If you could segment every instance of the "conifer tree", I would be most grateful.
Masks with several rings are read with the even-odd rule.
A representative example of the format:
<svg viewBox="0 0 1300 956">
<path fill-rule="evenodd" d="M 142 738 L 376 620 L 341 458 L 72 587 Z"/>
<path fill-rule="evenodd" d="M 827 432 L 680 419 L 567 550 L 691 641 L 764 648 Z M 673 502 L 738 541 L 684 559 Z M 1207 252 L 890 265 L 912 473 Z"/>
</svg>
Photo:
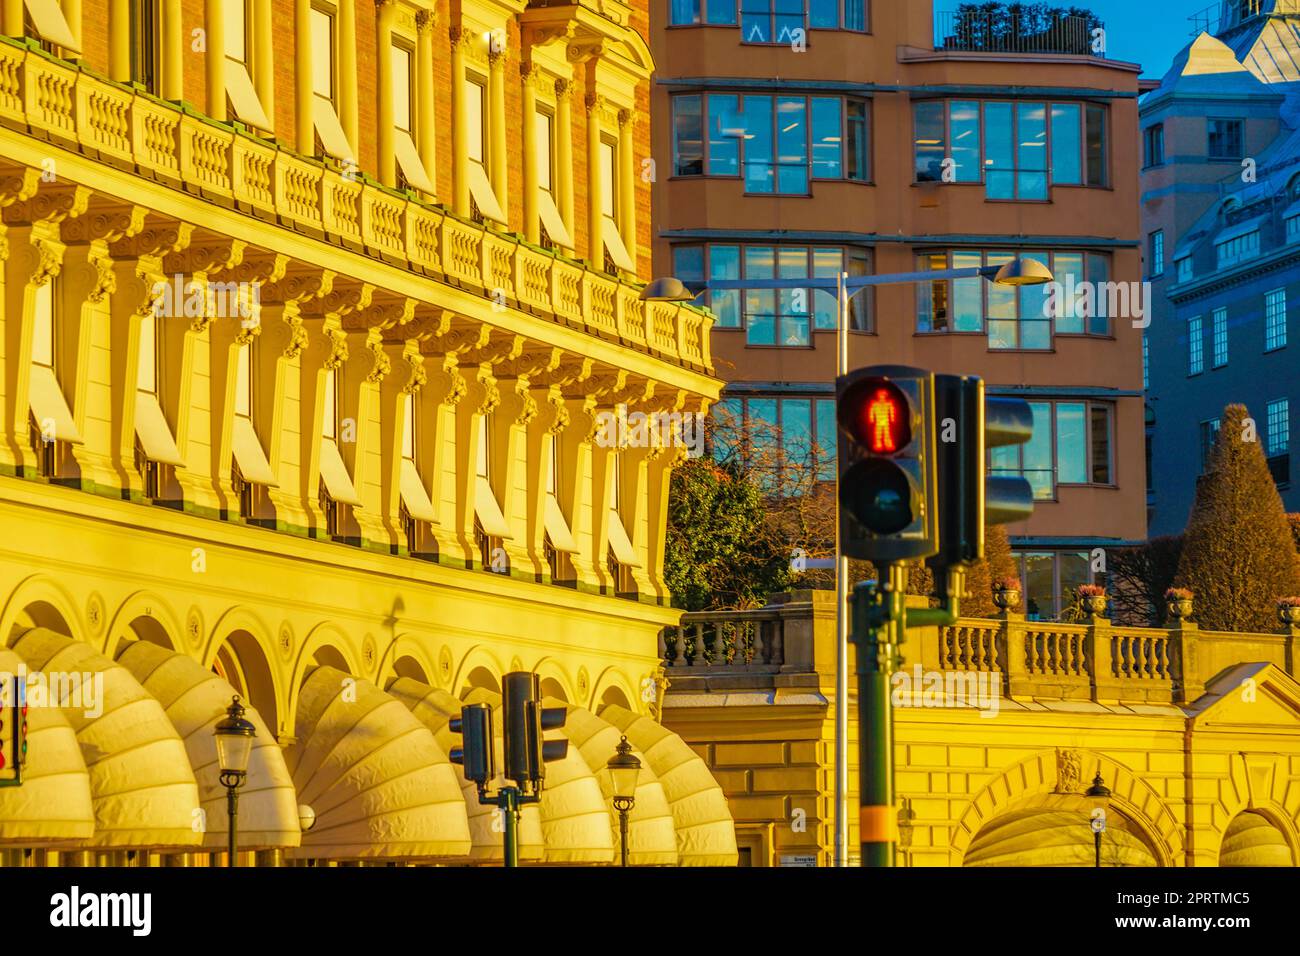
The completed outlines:
<svg viewBox="0 0 1300 956">
<path fill-rule="evenodd" d="M 1242 404 L 1226 406 L 1205 476 L 1199 482 L 1185 537 L 1176 583 L 1195 593 L 1195 617 L 1203 628 L 1214 630 L 1272 632 L 1277 626 L 1275 599 L 1300 593 L 1300 566 L 1290 526 L 1255 430 L 1255 424 Z"/>
</svg>

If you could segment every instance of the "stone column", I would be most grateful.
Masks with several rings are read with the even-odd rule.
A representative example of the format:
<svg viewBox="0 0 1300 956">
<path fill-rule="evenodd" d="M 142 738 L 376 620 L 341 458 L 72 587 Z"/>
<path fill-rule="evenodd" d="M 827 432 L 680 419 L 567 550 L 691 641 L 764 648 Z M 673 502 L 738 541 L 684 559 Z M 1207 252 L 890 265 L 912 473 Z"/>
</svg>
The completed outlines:
<svg viewBox="0 0 1300 956">
<path fill-rule="evenodd" d="M 509 218 L 508 186 L 509 150 L 507 139 L 505 104 L 505 65 L 507 53 L 504 47 L 498 52 L 489 55 L 489 140 L 489 171 L 492 187 L 503 212 Z"/>
<path fill-rule="evenodd" d="M 312 51 L 310 42 L 295 43 L 295 144 L 298 152 L 307 155 L 315 155 L 315 137 L 313 115 L 312 69 Z M 311 37 L 311 0 L 295 0 L 294 15 L 294 29 L 296 37 L 307 38 Z"/>
<path fill-rule="evenodd" d="M 523 200 L 524 234 L 529 242 L 538 243 L 540 239 L 537 193 L 539 186 L 537 155 L 538 147 L 536 112 L 536 84 L 538 76 L 537 68 L 526 61 L 520 66 L 522 101 Z"/>
<path fill-rule="evenodd" d="M 378 169 L 380 181 L 386 186 L 395 187 L 397 180 L 397 174 L 394 147 L 394 115 L 393 104 L 394 82 L 391 51 L 393 22 L 396 14 L 396 0 L 376 0 L 377 32 L 377 76 L 378 80 L 377 131 Z"/>
<path fill-rule="evenodd" d="M 621 237 L 634 265 L 639 263 L 636 225 L 635 152 L 633 135 L 636 121 L 636 115 L 628 110 L 620 110 L 619 115 L 619 133 L 618 166 L 619 185 L 617 192 L 617 209 Z"/>
<path fill-rule="evenodd" d="M 131 81 L 131 42 L 130 19 L 131 0 L 110 0 L 108 37 L 109 41 L 109 75 L 115 81 L 124 83 Z"/>
<path fill-rule="evenodd" d="M 206 106 L 208 115 L 217 120 L 223 121 L 227 119 L 226 99 L 224 83 L 226 42 L 223 4 L 227 2 L 242 2 L 242 0 L 207 0 L 204 7 L 205 55 Z"/>
<path fill-rule="evenodd" d="M 554 128 L 556 156 L 554 174 L 555 180 L 555 191 L 559 208 L 565 227 L 576 243 L 576 234 L 573 169 L 572 118 L 572 81 L 557 80 L 555 84 L 556 102 L 556 111 Z"/>
<path fill-rule="evenodd" d="M 453 27 L 450 32 L 451 38 L 451 63 L 453 146 L 453 212 L 460 217 L 469 217 L 471 209 L 469 184 L 468 127 L 466 92 L 466 56 L 472 39 L 469 33 L 461 27 Z"/>
<path fill-rule="evenodd" d="M 260 103 L 274 130 L 276 124 L 274 86 L 274 29 L 272 0 L 254 0 L 253 9 L 254 22 L 253 65 L 253 82 Z"/>
<path fill-rule="evenodd" d="M 184 99 L 184 59 L 188 48 L 185 42 L 181 0 L 160 0 L 160 10 L 164 39 L 161 52 L 162 84 L 162 97 L 175 102 Z M 306 6 L 311 0 L 298 0 Z"/>
<path fill-rule="evenodd" d="M 588 262 L 595 271 L 604 271 L 604 245 L 602 240 L 603 220 L 601 195 L 603 188 L 603 172 L 600 161 L 601 129 L 600 117 L 604 107 L 604 97 L 597 94 L 589 94 L 586 99 L 587 113 L 587 161 L 588 171 L 587 194 L 588 220 Z"/>
<path fill-rule="evenodd" d="M 435 106 L 437 93 L 434 78 L 434 56 L 433 33 L 434 15 L 431 11 L 423 10 L 416 13 L 417 39 L 415 78 L 417 109 L 417 146 L 422 163 L 432 184 L 437 188 L 436 131 L 436 121 Z"/>
<path fill-rule="evenodd" d="M 355 0 L 338 0 L 338 49 L 337 94 L 341 124 L 355 154 L 360 155 L 356 48 L 357 42 L 355 6 Z"/>
</svg>

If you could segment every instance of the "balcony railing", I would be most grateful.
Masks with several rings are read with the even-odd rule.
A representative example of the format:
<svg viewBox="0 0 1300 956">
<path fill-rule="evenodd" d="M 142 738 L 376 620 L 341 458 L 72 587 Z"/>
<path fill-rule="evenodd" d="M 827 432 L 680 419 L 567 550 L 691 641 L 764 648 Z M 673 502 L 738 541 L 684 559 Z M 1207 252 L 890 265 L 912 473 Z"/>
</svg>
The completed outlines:
<svg viewBox="0 0 1300 956">
<path fill-rule="evenodd" d="M 1196 36 L 1203 32 L 1218 35 L 1242 24 L 1262 14 L 1300 14 L 1300 0 L 1221 0 L 1194 13 L 1187 18 L 1191 24 L 1190 36 Z"/>
<path fill-rule="evenodd" d="M 995 675 L 993 683 L 1006 697 L 1159 703 L 1188 703 L 1203 694 L 1205 682 L 1236 663 L 1271 662 L 1295 675 L 1300 667 L 1300 626 L 1272 634 L 1201 631 L 1193 622 L 1169 629 L 1117 626 L 1101 616 L 1082 624 L 1025 621 L 1021 615 L 1006 614 L 996 619 L 961 618 L 953 626 L 911 629 L 903 649 L 908 669 L 918 664 L 927 672 Z M 822 683 L 833 680 L 835 630 L 833 593 L 814 591 L 779 596 L 772 605 L 755 610 L 687 613 L 680 624 L 662 630 L 659 651 L 671 679 L 748 674 L 819 674 Z"/>
<path fill-rule="evenodd" d="M 438 206 L 388 188 L 354 172 L 348 175 L 330 165 L 105 78 L 11 39 L 0 37 L 0 123 L 176 189 L 388 263 L 400 269 L 448 282 L 498 301 L 503 298 L 526 311 L 701 371 L 711 371 L 708 312 L 670 303 L 639 301 L 639 287 L 454 215 Z M 119 197 L 148 205 L 141 195 Z"/>
<path fill-rule="evenodd" d="M 971 9 L 935 13 L 935 49 L 943 51 L 1012 54 L 1069 54 L 1101 57 L 1105 55 L 1104 44 L 1097 43 L 1098 35 L 1095 31 L 1104 28 L 1103 22 L 1094 17 L 1072 16 L 1059 14 L 1039 15 L 1029 10 L 1015 12 L 1006 5 L 994 11 Z"/>
</svg>

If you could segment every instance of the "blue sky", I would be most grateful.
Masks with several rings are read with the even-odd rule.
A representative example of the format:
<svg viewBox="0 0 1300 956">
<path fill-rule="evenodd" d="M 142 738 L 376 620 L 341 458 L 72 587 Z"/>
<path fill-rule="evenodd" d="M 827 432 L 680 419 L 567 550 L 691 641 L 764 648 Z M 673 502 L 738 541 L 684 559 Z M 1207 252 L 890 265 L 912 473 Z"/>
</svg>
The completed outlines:
<svg viewBox="0 0 1300 956">
<path fill-rule="evenodd" d="M 1211 0 L 1069 0 L 1074 4 L 1092 9 L 1106 23 L 1108 54 L 1111 58 L 1141 63 L 1144 77 L 1160 78 L 1167 69 L 1174 55 L 1190 40 L 1192 27 L 1188 17 L 1211 5 Z"/>
</svg>

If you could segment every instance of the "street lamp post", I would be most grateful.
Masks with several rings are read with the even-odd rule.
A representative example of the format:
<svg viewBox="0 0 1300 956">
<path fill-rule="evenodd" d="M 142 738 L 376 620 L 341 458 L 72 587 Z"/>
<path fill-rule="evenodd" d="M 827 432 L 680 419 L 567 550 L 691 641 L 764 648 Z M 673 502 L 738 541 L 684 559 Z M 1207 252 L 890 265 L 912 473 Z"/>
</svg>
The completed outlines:
<svg viewBox="0 0 1300 956">
<path fill-rule="evenodd" d="M 238 799 L 237 791 L 244 784 L 256 730 L 255 726 L 244 717 L 245 710 L 240 701 L 240 696 L 235 694 L 227 711 L 227 716 L 214 727 L 220 772 L 219 780 L 227 791 L 228 823 L 228 867 L 236 867 Z"/>
<path fill-rule="evenodd" d="M 848 329 L 851 298 L 863 289 L 880 285 L 969 278 L 984 278 L 996 284 L 1016 287 L 1054 282 L 1052 271 L 1036 260 L 1017 256 L 1003 265 L 851 277 L 843 270 L 834 278 L 735 280 L 711 280 L 687 284 L 672 276 L 654 279 L 643 288 L 640 298 L 645 301 L 683 302 L 691 300 L 704 290 L 768 290 L 819 289 L 835 296 L 837 304 L 837 377 L 848 373 Z M 848 866 L 849 833 L 848 786 L 849 588 L 848 558 L 841 553 L 837 523 L 836 560 L 836 623 L 837 627 L 835 717 L 835 804 L 834 861 L 836 866 Z"/>
<path fill-rule="evenodd" d="M 1104 785 L 1103 779 L 1098 768 L 1094 781 L 1085 794 L 1091 804 L 1090 825 L 1094 836 L 1095 858 L 1095 868 L 1101 868 L 1102 835 L 1106 829 L 1106 816 L 1111 797 L 1111 790 Z"/>
<path fill-rule="evenodd" d="M 614 794 L 613 799 L 613 806 L 619 814 L 621 867 L 629 866 L 628 826 L 630 813 L 635 803 L 635 794 L 641 763 L 633 753 L 627 738 L 623 736 L 616 748 L 615 754 L 607 763 L 607 768 L 610 772 Z"/>
</svg>

